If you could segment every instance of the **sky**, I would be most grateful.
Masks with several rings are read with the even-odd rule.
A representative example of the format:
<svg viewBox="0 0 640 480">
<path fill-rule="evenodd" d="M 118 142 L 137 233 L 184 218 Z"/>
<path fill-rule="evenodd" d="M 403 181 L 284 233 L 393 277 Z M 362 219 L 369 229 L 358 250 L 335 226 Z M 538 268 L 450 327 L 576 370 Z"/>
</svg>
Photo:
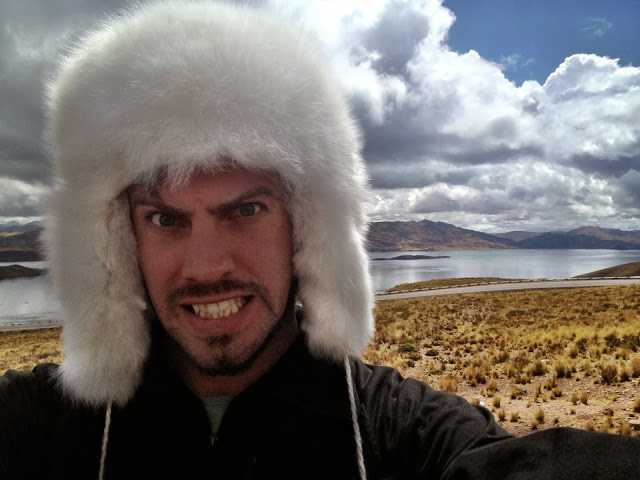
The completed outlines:
<svg viewBox="0 0 640 480">
<path fill-rule="evenodd" d="M 429 219 L 490 233 L 518 230 L 566 230 L 586 225 L 640 231 L 640 0 L 405 0 L 263 0 L 284 10 L 316 36 L 361 126 L 365 141 L 364 154 L 373 187 L 370 212 L 372 221 Z M 0 2 L 0 222 L 40 220 L 42 205 L 52 184 L 47 147 L 42 138 L 44 122 L 41 104 L 43 85 L 55 66 L 56 59 L 82 32 L 128 4 L 123 0 L 11 0 Z"/>
</svg>

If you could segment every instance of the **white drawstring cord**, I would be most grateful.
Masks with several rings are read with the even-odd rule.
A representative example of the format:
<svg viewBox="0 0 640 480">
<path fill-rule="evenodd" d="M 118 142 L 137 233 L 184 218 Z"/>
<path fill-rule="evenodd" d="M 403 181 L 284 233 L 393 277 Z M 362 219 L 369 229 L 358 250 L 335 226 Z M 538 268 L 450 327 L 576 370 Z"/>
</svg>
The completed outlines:
<svg viewBox="0 0 640 480">
<path fill-rule="evenodd" d="M 353 383 L 351 372 L 350 362 L 348 356 L 345 356 L 344 360 L 347 384 L 350 402 L 352 422 L 353 426 L 356 444 L 356 450 L 359 472 L 360 476 L 360 480 L 367 480 L 366 471 L 363 454 L 362 440 L 358 420 Z"/>
<path fill-rule="evenodd" d="M 107 446 L 110 427 L 111 419 L 112 402 L 110 400 L 107 405 L 105 416 L 105 423 L 102 442 L 102 447 L 100 463 L 99 476 L 99 480 L 103 480 L 105 466 L 106 460 Z"/>
</svg>

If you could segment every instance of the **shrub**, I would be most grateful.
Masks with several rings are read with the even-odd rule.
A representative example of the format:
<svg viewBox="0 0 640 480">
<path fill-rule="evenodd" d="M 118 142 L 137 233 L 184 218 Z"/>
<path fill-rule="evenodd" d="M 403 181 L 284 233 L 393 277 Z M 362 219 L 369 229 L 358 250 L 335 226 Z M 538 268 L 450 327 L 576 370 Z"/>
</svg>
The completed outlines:
<svg viewBox="0 0 640 480">
<path fill-rule="evenodd" d="M 478 364 L 471 365 L 467 367 L 466 374 L 470 385 L 474 386 L 479 383 L 482 384 L 486 383 L 487 379 L 487 375 L 490 369 L 490 364 L 482 362 Z"/>
<path fill-rule="evenodd" d="M 534 390 L 534 397 L 536 397 L 537 398 L 541 393 L 542 384 L 541 383 L 537 383 Z"/>
<path fill-rule="evenodd" d="M 491 378 L 487 384 L 487 385 L 486 389 L 489 394 L 493 394 L 494 393 L 498 390 L 498 386 L 497 381 L 495 378 Z"/>
<path fill-rule="evenodd" d="M 544 383 L 544 388 L 548 390 L 551 390 L 556 387 L 557 376 L 553 375 L 551 377 L 547 378 L 547 379 Z"/>
<path fill-rule="evenodd" d="M 618 359 L 627 360 L 629 356 L 629 350 L 625 347 L 621 347 L 616 350 L 615 354 L 615 358 Z"/>
<path fill-rule="evenodd" d="M 533 363 L 529 368 L 529 373 L 534 376 L 540 376 L 545 374 L 547 370 L 544 364 L 541 359 L 536 359 Z"/>
<path fill-rule="evenodd" d="M 638 398 L 634 400 L 633 407 L 633 411 L 636 412 L 640 413 L 640 398 Z"/>
<path fill-rule="evenodd" d="M 588 420 L 585 424 L 584 429 L 590 431 L 595 431 L 595 422 L 592 420 Z"/>
<path fill-rule="evenodd" d="M 615 382 L 617 376 L 618 370 L 616 364 L 603 362 L 599 365 L 601 376 L 603 382 L 609 384 Z"/>
<path fill-rule="evenodd" d="M 413 353 L 417 352 L 417 348 L 415 344 L 415 341 L 411 340 L 408 340 L 400 344 L 397 349 L 398 353 Z"/>
<path fill-rule="evenodd" d="M 534 418 L 540 423 L 544 423 L 545 414 L 543 409 L 541 408 L 539 408 L 534 414 Z"/>
<path fill-rule="evenodd" d="M 556 376 L 559 378 L 570 378 L 572 373 L 571 368 L 562 360 L 557 360 L 559 361 L 555 364 L 555 368 Z"/>
<path fill-rule="evenodd" d="M 630 436 L 632 432 L 631 425 L 627 422 L 621 422 L 618 428 L 618 434 Z"/>
<path fill-rule="evenodd" d="M 586 359 L 584 360 L 583 360 L 580 366 L 581 371 L 583 371 L 586 377 L 587 376 L 591 376 L 593 373 L 593 367 L 591 361 L 590 361 Z"/>
<path fill-rule="evenodd" d="M 630 365 L 632 373 L 633 378 L 640 377 L 640 355 L 635 355 L 631 360 Z"/>
<path fill-rule="evenodd" d="M 497 413 L 499 421 L 503 422 L 506 418 L 506 412 L 503 408 L 499 409 Z"/>
<path fill-rule="evenodd" d="M 571 397 L 571 401 L 573 405 L 577 405 L 578 401 L 579 401 L 579 397 L 577 393 L 575 392 L 573 392 Z"/>
<path fill-rule="evenodd" d="M 510 422 L 511 422 L 515 423 L 519 421 L 520 417 L 520 416 L 519 412 L 511 412 L 510 417 Z"/>
<path fill-rule="evenodd" d="M 456 393 L 458 389 L 458 380 L 454 377 L 450 375 L 446 375 L 445 377 L 439 379 L 439 384 L 440 390 L 449 393 Z"/>
<path fill-rule="evenodd" d="M 513 399 L 519 399 L 522 397 L 523 393 L 523 391 L 515 386 L 512 386 L 510 392 L 510 398 Z"/>
<path fill-rule="evenodd" d="M 613 417 L 610 415 L 605 415 L 602 420 L 603 431 L 607 431 L 610 430 L 613 425 Z"/>
<path fill-rule="evenodd" d="M 497 395 L 494 395 L 492 399 L 492 403 L 495 408 L 500 408 L 501 404 L 501 397 Z"/>
<path fill-rule="evenodd" d="M 585 405 L 589 404 L 588 403 L 588 396 L 587 392 L 581 392 L 580 397 L 580 402 Z"/>
<path fill-rule="evenodd" d="M 622 382 L 626 382 L 630 380 L 632 376 L 632 372 L 629 366 L 625 365 L 620 367 L 620 381 Z"/>
</svg>

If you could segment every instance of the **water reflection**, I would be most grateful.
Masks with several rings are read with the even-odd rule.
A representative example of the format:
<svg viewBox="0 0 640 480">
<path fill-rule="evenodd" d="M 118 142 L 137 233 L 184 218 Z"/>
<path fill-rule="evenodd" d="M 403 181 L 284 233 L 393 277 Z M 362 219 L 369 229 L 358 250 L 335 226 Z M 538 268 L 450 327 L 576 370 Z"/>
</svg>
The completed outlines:
<svg viewBox="0 0 640 480">
<path fill-rule="evenodd" d="M 0 280 L 0 324 L 15 323 L 30 321 L 39 321 L 46 322 L 60 319 L 60 303 L 53 291 L 53 287 L 50 274 L 46 274 L 42 276 Z M 23 265 L 35 268 L 41 268 L 24 263 Z"/>
</svg>

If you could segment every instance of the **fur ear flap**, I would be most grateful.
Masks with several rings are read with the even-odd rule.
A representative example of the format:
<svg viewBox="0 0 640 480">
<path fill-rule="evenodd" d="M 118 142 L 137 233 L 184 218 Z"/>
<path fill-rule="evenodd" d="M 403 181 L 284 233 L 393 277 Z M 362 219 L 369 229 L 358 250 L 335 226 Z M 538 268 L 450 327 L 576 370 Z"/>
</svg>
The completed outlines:
<svg viewBox="0 0 640 480">
<path fill-rule="evenodd" d="M 150 333 L 143 313 L 146 307 L 142 282 L 137 263 L 135 244 L 126 197 L 120 196 L 109 204 L 102 215 L 96 215 L 97 209 L 91 207 L 95 202 L 83 195 L 78 197 L 71 190 L 62 190 L 52 196 L 51 202 L 65 207 L 73 203 L 74 208 L 60 208 L 55 219 L 51 219 L 46 230 L 52 264 L 59 296 L 63 304 L 64 324 L 62 339 L 64 344 L 65 358 L 59 371 L 59 381 L 64 392 L 73 400 L 98 406 L 110 401 L 123 405 L 132 396 L 139 383 L 150 344 Z"/>
</svg>

